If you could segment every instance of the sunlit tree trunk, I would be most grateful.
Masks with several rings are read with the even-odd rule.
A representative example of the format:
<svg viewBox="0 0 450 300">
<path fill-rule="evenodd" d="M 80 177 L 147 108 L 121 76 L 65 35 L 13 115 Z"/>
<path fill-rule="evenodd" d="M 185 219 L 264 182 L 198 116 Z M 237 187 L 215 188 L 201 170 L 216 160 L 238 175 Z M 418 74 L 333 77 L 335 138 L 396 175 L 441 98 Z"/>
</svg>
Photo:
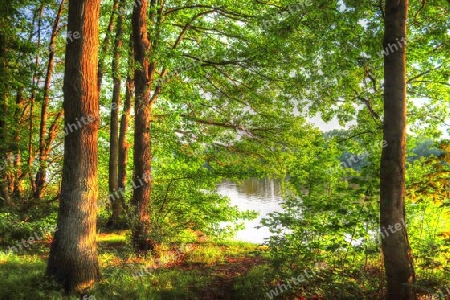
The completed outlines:
<svg viewBox="0 0 450 300">
<path fill-rule="evenodd" d="M 100 0 L 69 0 L 68 24 L 67 32 L 79 34 L 80 38 L 69 42 L 66 47 L 64 87 L 64 99 L 65 125 L 74 124 L 81 124 L 75 130 L 65 136 L 64 156 L 61 197 L 57 223 L 57 228 L 51 248 L 47 270 L 47 275 L 54 277 L 65 288 L 66 292 L 82 292 L 93 285 L 100 277 L 96 236 L 97 201 L 98 197 L 97 169 L 98 163 L 98 128 L 99 124 L 98 79 L 98 24 Z"/>
<path fill-rule="evenodd" d="M 151 89 L 152 71 L 149 62 L 149 53 L 152 46 L 148 39 L 147 26 L 147 14 L 148 0 L 142 0 L 134 6 L 132 21 L 132 26 L 136 67 L 135 74 L 135 122 L 134 145 L 134 165 L 133 182 L 135 186 L 131 203 L 133 211 L 132 228 L 132 243 L 134 248 L 138 251 L 145 251 L 149 249 L 150 245 L 147 241 L 150 225 L 149 208 L 151 192 L 151 141 L 150 130 L 151 112 L 150 93 Z"/>
<path fill-rule="evenodd" d="M 408 4 L 408 0 L 387 0 L 385 12 L 385 30 L 383 48 L 391 50 L 384 58 L 384 129 L 384 138 L 387 143 L 382 152 L 380 177 L 381 181 L 380 192 L 381 196 L 380 203 L 380 221 L 382 236 L 382 248 L 387 280 L 387 299 L 396 300 L 416 299 L 413 289 L 408 284 L 413 283 L 415 279 L 412 256 L 405 225 L 405 154 L 406 148 L 405 144 L 406 138 L 406 84 L 405 80 L 406 72 L 406 24 Z M 387 230 L 386 229 L 402 227 L 397 231 Z"/>
</svg>

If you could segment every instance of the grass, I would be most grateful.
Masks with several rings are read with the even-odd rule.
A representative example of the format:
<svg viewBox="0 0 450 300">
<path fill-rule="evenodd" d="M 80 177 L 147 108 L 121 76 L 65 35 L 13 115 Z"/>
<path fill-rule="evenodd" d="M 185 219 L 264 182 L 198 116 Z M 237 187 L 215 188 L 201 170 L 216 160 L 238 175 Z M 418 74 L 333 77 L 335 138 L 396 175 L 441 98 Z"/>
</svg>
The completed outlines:
<svg viewBox="0 0 450 300">
<path fill-rule="evenodd" d="M 103 279 L 81 299 L 160 299 L 200 299 L 204 300 L 215 299 L 268 299 L 268 291 L 276 289 L 279 284 L 287 284 L 290 275 L 276 273 L 269 263 L 269 247 L 248 243 L 232 241 L 226 242 L 200 242 L 186 240 L 181 243 L 174 242 L 159 244 L 153 252 L 144 257 L 136 256 L 127 243 L 126 231 L 98 235 L 99 253 L 99 261 Z M 373 260 L 366 267 L 356 262 L 344 268 L 330 265 L 316 274 L 306 281 L 280 293 L 275 299 L 294 299 L 295 295 L 301 299 L 305 296 L 317 299 L 380 299 L 381 295 L 380 283 L 383 279 L 383 272 L 378 255 L 374 254 Z M 80 299 L 75 297 L 64 297 L 61 288 L 43 279 L 47 262 L 49 241 L 44 240 L 28 252 L 12 253 L 6 254 L 0 251 L 0 300 L 43 299 Z M 418 287 L 423 291 L 422 295 L 431 294 L 439 287 L 448 286 L 444 281 L 434 282 L 417 282 Z"/>
<path fill-rule="evenodd" d="M 121 243 L 125 243 L 126 241 L 126 232 L 124 231 L 120 231 L 116 232 L 107 234 L 98 234 L 97 237 L 97 242 L 100 244 L 108 244 Z"/>
<path fill-rule="evenodd" d="M 99 234 L 97 239 L 99 246 L 99 262 L 102 274 L 102 280 L 84 297 L 87 299 L 215 299 L 215 295 L 224 291 L 228 293 L 236 292 L 234 285 L 234 277 L 240 277 L 237 287 L 248 288 L 249 284 L 239 276 L 256 267 L 255 262 L 264 264 L 267 251 L 255 244 L 239 242 L 169 243 L 161 244 L 156 247 L 155 251 L 145 257 L 137 257 L 127 244 L 126 231 L 107 234 Z M 26 252 L 17 254 L 13 253 L 9 254 L 0 253 L 0 277 L 2 281 L 0 288 L 0 299 L 62 299 L 62 293 L 61 289 L 45 280 L 43 276 L 46 266 L 49 248 L 42 244 L 38 253 Z M 244 270 L 237 269 L 246 263 Z M 73 297 L 63 299 L 78 299 Z"/>
<path fill-rule="evenodd" d="M 0 299 L 61 299 L 61 291 L 58 291 L 56 286 L 51 287 L 51 283 L 44 281 L 42 277 L 45 272 L 46 264 L 46 260 L 41 257 L 41 255 L 29 254 L 20 254 L 22 255 L 11 254 L 5 255 L 0 253 L 0 278 L 2 278 L 0 288 Z"/>
</svg>

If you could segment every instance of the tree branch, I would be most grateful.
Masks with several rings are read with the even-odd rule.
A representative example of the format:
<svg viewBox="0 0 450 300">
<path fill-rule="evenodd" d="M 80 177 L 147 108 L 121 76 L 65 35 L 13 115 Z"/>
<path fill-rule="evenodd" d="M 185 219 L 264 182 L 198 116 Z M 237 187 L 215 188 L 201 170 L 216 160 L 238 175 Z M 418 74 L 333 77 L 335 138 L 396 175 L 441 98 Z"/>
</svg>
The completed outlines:
<svg viewBox="0 0 450 300">
<path fill-rule="evenodd" d="M 366 107 L 368 108 L 369 112 L 376 123 L 380 123 L 380 116 L 376 113 L 371 105 L 370 100 L 367 99 L 363 97 L 354 89 L 353 89 L 356 98 L 365 104 Z"/>
<path fill-rule="evenodd" d="M 407 85 L 408 84 L 412 82 L 416 79 L 424 75 L 431 73 L 431 72 L 439 69 L 443 66 L 441 65 L 440 65 L 435 68 L 430 70 L 425 71 L 414 76 L 406 81 Z"/>
</svg>

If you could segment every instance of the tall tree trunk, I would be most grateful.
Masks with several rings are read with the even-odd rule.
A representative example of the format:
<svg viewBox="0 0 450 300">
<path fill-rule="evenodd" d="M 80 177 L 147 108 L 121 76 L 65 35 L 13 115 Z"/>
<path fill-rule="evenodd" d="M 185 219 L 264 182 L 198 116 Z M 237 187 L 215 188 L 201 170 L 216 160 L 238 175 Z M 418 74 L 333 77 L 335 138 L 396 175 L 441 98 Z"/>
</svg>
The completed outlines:
<svg viewBox="0 0 450 300">
<path fill-rule="evenodd" d="M 124 14 L 118 14 L 114 43 L 113 57 L 112 62 L 113 86 L 113 96 L 110 115 L 110 147 L 109 170 L 109 194 L 112 195 L 118 191 L 118 173 L 119 141 L 118 137 L 119 131 L 119 109 L 121 89 L 120 62 L 120 53 L 122 48 L 123 24 Z M 117 225 L 122 209 L 122 205 L 121 201 L 118 201 L 111 197 L 112 214 L 107 224 L 109 228 L 113 228 Z M 123 0 L 121 3 L 125 4 Z"/>
<path fill-rule="evenodd" d="M 150 227 L 149 207 L 151 192 L 151 142 L 150 137 L 151 105 L 150 101 L 151 79 L 153 70 L 151 70 L 148 57 L 151 49 L 151 44 L 148 39 L 147 26 L 147 14 L 148 0 L 142 0 L 140 5 L 135 5 L 133 11 L 132 24 L 135 58 L 137 66 L 135 70 L 135 122 L 134 145 L 134 169 L 133 178 L 134 190 L 131 204 L 133 209 L 132 232 L 131 236 L 133 247 L 138 251 L 148 251 L 151 247 L 147 240 Z"/>
<path fill-rule="evenodd" d="M 6 134 L 7 130 L 6 125 L 8 103 L 8 99 L 6 86 L 7 78 L 7 69 L 6 46 L 6 38 L 4 34 L 0 31 L 0 89 L 1 105 L 2 111 L 0 115 L 0 160 L 4 160 L 6 156 Z M 6 170 L 6 166 L 0 169 L 0 187 L 1 185 L 0 197 L 4 199 L 5 203 L 10 206 L 12 205 L 8 190 L 8 186 Z M 0 23 L 3 27 L 5 23 L 2 15 L 0 15 Z"/>
<path fill-rule="evenodd" d="M 125 206 L 125 192 L 127 177 L 127 168 L 128 152 L 129 146 L 127 142 L 127 135 L 130 119 L 131 107 L 131 103 L 133 95 L 134 89 L 134 55 L 132 37 L 130 41 L 129 68 L 126 83 L 126 90 L 125 101 L 123 107 L 123 111 L 121 119 L 119 137 L 119 145 L 118 168 L 118 185 L 119 191 L 123 191 L 119 195 L 118 201 L 120 201 L 121 205 Z"/>
<path fill-rule="evenodd" d="M 33 194 L 36 192 L 36 182 L 31 171 L 34 160 L 33 147 L 33 134 L 34 126 L 33 122 L 34 116 L 34 104 L 36 100 L 36 94 L 40 78 L 39 72 L 40 58 L 41 34 L 41 28 L 44 6 L 43 2 L 39 9 L 38 25 L 37 32 L 38 36 L 37 45 L 38 50 L 36 55 L 35 62 L 35 68 L 32 80 L 32 88 L 30 100 L 29 125 L 28 148 L 28 175 L 30 180 L 30 184 Z M 32 31 L 29 36 L 30 41 L 35 32 Z"/>
<path fill-rule="evenodd" d="M 96 217 L 98 194 L 97 169 L 98 165 L 98 128 L 99 124 L 98 79 L 98 24 L 100 0 L 69 0 L 68 25 L 68 32 L 78 32 L 81 37 L 68 43 L 66 47 L 64 87 L 64 99 L 65 125 L 83 123 L 76 130 L 65 136 L 64 157 L 61 197 L 57 223 L 58 228 L 51 246 L 49 260 L 47 268 L 47 275 L 53 277 L 64 286 L 66 292 L 82 292 L 91 287 L 100 277 L 96 236 Z"/>
<path fill-rule="evenodd" d="M 64 6 L 65 0 L 61 0 L 61 2 L 53 26 L 49 44 L 49 55 L 44 87 L 44 95 L 41 107 L 40 132 L 39 135 L 39 169 L 36 175 L 36 189 L 33 196 L 36 200 L 41 198 L 43 189 L 46 183 L 47 161 L 49 153 L 49 145 L 47 145 L 46 140 L 47 113 L 50 96 L 50 86 L 53 74 L 54 58 L 54 51 L 55 43 L 58 32 L 59 24 Z"/>
<path fill-rule="evenodd" d="M 397 300 L 416 299 L 414 291 L 408 284 L 415 282 L 415 278 L 412 255 L 405 226 L 405 162 L 406 120 L 406 84 L 405 80 L 406 72 L 406 24 L 408 4 L 408 0 L 387 0 L 385 12 L 385 29 L 383 47 L 388 48 L 392 51 L 384 57 L 384 136 L 387 145 L 382 152 L 380 178 L 381 182 L 380 191 L 380 222 L 382 234 L 382 248 L 387 279 L 387 299 Z M 397 231 L 393 232 L 394 226 Z M 397 230 L 400 226 L 402 230 Z M 390 232 L 385 229 L 389 228 Z"/>
</svg>

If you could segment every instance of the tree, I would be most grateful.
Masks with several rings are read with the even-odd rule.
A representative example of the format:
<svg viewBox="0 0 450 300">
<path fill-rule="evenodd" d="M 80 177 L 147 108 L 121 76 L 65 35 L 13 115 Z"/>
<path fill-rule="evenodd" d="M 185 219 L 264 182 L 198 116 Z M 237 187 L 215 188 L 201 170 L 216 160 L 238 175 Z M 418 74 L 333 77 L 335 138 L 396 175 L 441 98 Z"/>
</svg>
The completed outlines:
<svg viewBox="0 0 450 300">
<path fill-rule="evenodd" d="M 105 65 L 105 59 L 103 56 L 107 55 L 109 49 L 111 37 L 113 33 L 114 27 L 114 22 L 115 16 L 118 10 L 119 1 L 118 0 L 114 0 L 113 3 L 112 10 L 109 19 L 107 29 L 106 27 L 105 37 L 102 42 L 102 46 L 100 51 L 100 55 L 98 63 L 98 86 L 99 92 L 101 92 L 102 84 L 103 84 L 103 80 Z"/>
<path fill-rule="evenodd" d="M 384 139 L 387 143 L 387 147 L 383 148 L 380 169 L 380 228 L 391 228 L 400 224 L 405 224 L 405 172 L 406 150 L 406 44 L 406 24 L 408 4 L 408 0 L 387 0 L 385 8 L 385 22 L 383 47 L 391 52 L 384 54 L 384 122 L 383 131 Z M 416 299 L 414 291 L 411 285 L 415 280 L 413 261 L 406 228 L 402 225 L 402 229 L 392 234 L 382 235 L 382 249 L 387 278 L 387 299 Z"/>
<path fill-rule="evenodd" d="M 5 34 L 2 29 L 0 32 L 0 92 L 1 106 L 3 111 L 0 117 L 0 141 L 2 145 L 0 149 L 0 157 L 4 159 L 7 150 L 3 148 L 6 141 L 6 125 L 7 105 L 8 107 L 7 99 L 6 84 L 7 78 L 6 74 L 7 70 L 6 43 L 6 38 Z M 0 195 L 8 205 L 12 204 L 11 200 L 9 196 L 7 181 L 7 177 L 6 173 L 2 168 L 0 177 L 1 191 Z M 4 16 L 5 13 L 3 7 L 0 11 L 0 24 L 4 25 L 5 23 L 6 16 Z M 3 28 L 5 26 L 0 26 Z"/>
<path fill-rule="evenodd" d="M 110 113 L 110 145 L 109 168 L 109 191 L 110 195 L 114 194 L 118 189 L 119 180 L 118 175 L 119 153 L 119 109 L 122 79 L 121 81 L 119 63 L 120 65 L 120 52 L 122 48 L 123 24 L 124 14 L 118 14 L 117 23 L 114 41 L 112 65 L 113 85 L 113 95 Z M 122 205 L 121 201 L 114 201 L 113 197 L 111 202 L 112 214 L 108 224 L 109 228 L 116 226 L 122 209 Z M 121 1 L 120 7 L 125 5 L 124 1 Z"/>
<path fill-rule="evenodd" d="M 134 56 L 132 40 L 132 36 L 130 37 L 129 58 L 129 68 L 126 81 L 126 92 L 122 115 L 121 118 L 119 134 L 118 164 L 118 187 L 119 191 L 123 191 L 119 195 L 119 199 L 115 201 L 119 201 L 120 205 L 125 205 L 125 195 L 124 191 L 126 187 L 127 179 L 127 171 L 128 153 L 129 145 L 127 142 L 127 134 L 130 121 L 131 107 L 131 103 L 133 95 L 134 89 Z"/>
<path fill-rule="evenodd" d="M 166 121 L 172 117 L 185 120 L 179 123 L 179 129 L 186 133 L 178 139 L 185 139 L 193 133 L 192 128 L 209 135 L 211 140 L 220 136 L 225 140 L 229 135 L 225 131 L 230 131 L 237 137 L 239 128 L 245 128 L 235 119 L 244 119 L 242 111 L 249 106 L 250 100 L 259 87 L 267 85 L 265 81 L 257 80 L 250 88 L 238 82 L 254 74 L 249 53 L 244 52 L 251 40 L 250 29 L 244 30 L 240 23 L 250 17 L 244 9 L 249 9 L 244 2 L 242 9 L 237 9 L 235 5 L 219 1 L 202 5 L 169 5 L 163 1 L 136 1 L 133 11 L 132 25 L 135 59 L 135 121 L 134 144 L 134 171 L 133 180 L 135 187 L 131 204 L 134 210 L 132 237 L 134 247 L 138 250 L 147 250 L 149 246 L 147 240 L 150 229 L 151 210 L 150 201 L 152 186 L 152 147 L 153 135 L 150 128 L 151 122 L 157 119 Z M 244 88 L 249 90 L 245 100 L 241 99 Z M 203 94 L 211 94 L 214 99 L 207 99 Z M 210 127 L 217 127 L 225 130 L 210 130 Z M 221 39 L 220 35 L 226 35 L 226 40 Z M 211 105 L 205 105 L 206 102 L 215 102 Z M 159 116 L 153 115 L 156 110 Z M 226 105 L 229 101 L 233 105 Z M 152 124 L 152 128 L 158 125 Z"/>
<path fill-rule="evenodd" d="M 150 138 L 151 104 L 150 94 L 151 88 L 151 78 L 153 78 L 155 70 L 155 62 L 149 63 L 149 55 L 152 44 L 149 42 L 147 30 L 147 13 L 148 1 L 144 0 L 139 4 L 134 6 L 132 20 L 132 25 L 135 59 L 137 66 L 135 72 L 135 123 L 134 144 L 134 167 L 133 180 L 135 183 L 139 182 L 139 187 L 134 189 L 132 201 L 133 216 L 132 233 L 132 241 L 134 249 L 146 251 L 150 248 L 147 239 L 150 226 L 149 208 L 151 191 L 151 142 Z"/>
<path fill-rule="evenodd" d="M 98 58 L 98 21 L 100 1 L 80 1 L 70 0 L 67 32 L 81 37 L 68 42 L 66 50 L 64 86 L 64 99 L 65 125 L 76 129 L 65 137 L 61 198 L 57 222 L 57 230 L 51 247 L 47 271 L 47 275 L 55 278 L 58 283 L 62 284 L 67 292 L 81 292 L 93 285 L 100 277 L 96 239 L 96 220 L 98 191 L 97 174 L 97 144 L 99 120 L 97 64 Z"/>
</svg>

